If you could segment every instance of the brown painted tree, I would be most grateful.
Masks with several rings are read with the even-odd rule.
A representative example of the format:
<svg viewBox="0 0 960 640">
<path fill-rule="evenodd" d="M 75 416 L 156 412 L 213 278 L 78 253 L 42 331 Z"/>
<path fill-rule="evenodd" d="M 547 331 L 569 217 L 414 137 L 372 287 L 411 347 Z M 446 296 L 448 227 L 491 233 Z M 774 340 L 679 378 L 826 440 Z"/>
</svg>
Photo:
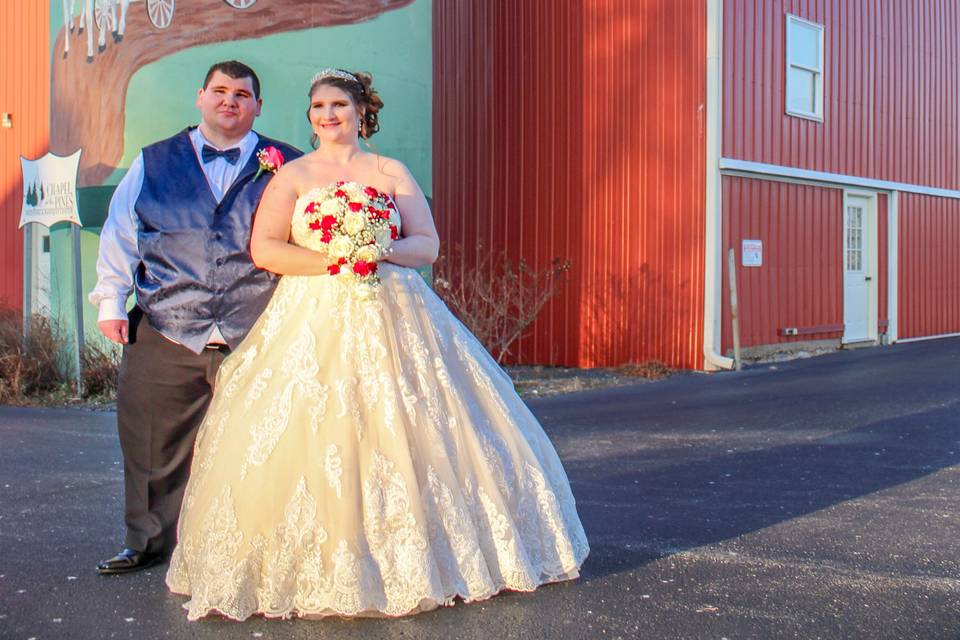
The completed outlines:
<svg viewBox="0 0 960 640">
<path fill-rule="evenodd" d="M 383 13 L 410 5 L 414 0 L 258 0 L 249 8 L 238 10 L 219 0 L 176 0 L 174 16 L 169 28 L 157 29 L 149 20 L 145 2 L 131 7 L 127 16 L 125 36 L 121 44 L 110 46 L 88 63 L 79 47 L 60 57 L 67 31 L 62 29 L 57 37 L 51 82 L 51 131 L 50 150 L 59 155 L 68 155 L 83 147 L 79 175 L 79 187 L 100 184 L 116 167 L 123 154 L 124 108 L 128 83 L 138 69 L 161 58 L 190 47 L 242 38 L 251 38 L 318 27 L 351 24 L 372 19 Z"/>
</svg>

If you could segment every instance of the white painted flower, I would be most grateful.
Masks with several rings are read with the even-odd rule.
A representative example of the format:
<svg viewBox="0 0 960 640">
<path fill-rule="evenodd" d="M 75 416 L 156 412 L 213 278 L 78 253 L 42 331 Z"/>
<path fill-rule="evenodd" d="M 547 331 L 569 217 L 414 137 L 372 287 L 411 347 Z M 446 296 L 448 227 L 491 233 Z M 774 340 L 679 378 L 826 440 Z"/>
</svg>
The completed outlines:
<svg viewBox="0 0 960 640">
<path fill-rule="evenodd" d="M 346 233 L 352 235 L 356 234 L 363 230 L 366 223 L 364 214 L 360 212 L 351 212 L 346 214 L 343 221 L 343 228 Z"/>
<path fill-rule="evenodd" d="M 325 215 L 334 215 L 338 213 L 340 209 L 340 204 L 338 200 L 334 199 L 329 199 L 322 202 L 320 206 L 320 212 Z"/>
<path fill-rule="evenodd" d="M 377 261 L 380 257 L 380 252 L 376 245 L 365 245 L 357 250 L 355 257 L 357 261 L 372 262 Z"/>
<path fill-rule="evenodd" d="M 345 236 L 337 236 L 329 244 L 328 252 L 331 257 L 336 259 L 343 258 L 349 258 L 354 249 L 354 244 L 350 238 Z"/>
</svg>

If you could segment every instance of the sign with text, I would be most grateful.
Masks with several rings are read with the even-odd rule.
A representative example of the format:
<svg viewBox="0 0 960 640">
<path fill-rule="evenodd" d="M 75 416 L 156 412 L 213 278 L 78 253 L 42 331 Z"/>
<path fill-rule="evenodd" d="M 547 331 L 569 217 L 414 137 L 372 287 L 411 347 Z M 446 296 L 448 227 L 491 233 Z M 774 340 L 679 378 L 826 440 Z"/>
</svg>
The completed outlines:
<svg viewBox="0 0 960 640">
<path fill-rule="evenodd" d="M 63 157 L 50 153 L 32 161 L 21 156 L 23 183 L 23 198 L 21 214 L 18 229 L 28 223 L 37 223 L 49 227 L 58 222 L 65 221 L 81 226 L 78 209 L 76 188 L 79 163 L 82 150 L 77 150 L 73 155 Z"/>
<path fill-rule="evenodd" d="M 742 266 L 747 267 L 758 267 L 762 266 L 762 261 L 763 253 L 761 240 L 745 239 L 742 242 Z"/>
</svg>

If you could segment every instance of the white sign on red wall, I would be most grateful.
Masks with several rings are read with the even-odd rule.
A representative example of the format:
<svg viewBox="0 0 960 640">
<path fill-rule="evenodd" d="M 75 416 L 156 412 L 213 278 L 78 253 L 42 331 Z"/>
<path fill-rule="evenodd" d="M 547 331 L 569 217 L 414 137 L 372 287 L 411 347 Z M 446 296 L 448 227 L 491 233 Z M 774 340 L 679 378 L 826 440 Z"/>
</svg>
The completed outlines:
<svg viewBox="0 0 960 640">
<path fill-rule="evenodd" d="M 742 242 L 742 266 L 747 267 L 758 267 L 762 266 L 763 257 L 762 240 L 744 239 Z"/>
<path fill-rule="evenodd" d="M 77 202 L 76 186 L 79 162 L 82 150 L 77 150 L 74 154 L 64 157 L 49 153 L 35 160 L 30 160 L 21 156 L 21 161 L 23 180 L 23 201 L 18 229 L 29 223 L 37 223 L 49 227 L 58 222 L 65 221 L 81 226 Z"/>
</svg>

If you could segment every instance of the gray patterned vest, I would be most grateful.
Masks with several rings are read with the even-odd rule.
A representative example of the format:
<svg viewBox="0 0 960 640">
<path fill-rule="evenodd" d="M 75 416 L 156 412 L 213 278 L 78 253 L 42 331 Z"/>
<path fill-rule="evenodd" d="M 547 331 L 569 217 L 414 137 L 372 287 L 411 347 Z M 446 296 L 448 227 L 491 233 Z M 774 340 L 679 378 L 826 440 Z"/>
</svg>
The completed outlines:
<svg viewBox="0 0 960 640">
<path fill-rule="evenodd" d="M 302 154 L 285 144 L 260 136 L 256 149 L 220 202 L 216 201 L 206 181 L 187 129 L 166 140 L 160 141 L 143 149 L 144 182 L 134 210 L 138 219 L 138 241 L 141 263 L 134 279 L 137 302 L 154 328 L 197 354 L 201 352 L 215 324 L 231 348 L 237 347 L 267 304 L 276 284 L 277 276 L 254 266 L 248 253 L 253 217 L 261 196 L 272 175 L 267 171 L 254 180 L 259 165 L 255 151 L 270 146 L 278 147 L 287 162 Z"/>
</svg>

